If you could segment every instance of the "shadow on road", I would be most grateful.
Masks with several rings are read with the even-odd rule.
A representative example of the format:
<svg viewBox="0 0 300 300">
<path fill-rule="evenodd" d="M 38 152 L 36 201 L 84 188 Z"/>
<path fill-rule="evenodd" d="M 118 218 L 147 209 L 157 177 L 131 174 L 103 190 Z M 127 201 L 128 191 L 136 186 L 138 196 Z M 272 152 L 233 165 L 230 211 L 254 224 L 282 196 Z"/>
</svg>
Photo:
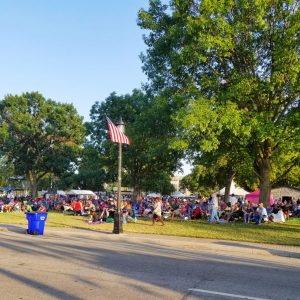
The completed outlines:
<svg viewBox="0 0 300 300">
<path fill-rule="evenodd" d="M 288 266 L 283 263 L 255 257 L 240 257 L 224 253 L 216 253 L 208 251 L 199 251 L 195 249 L 182 249 L 179 242 L 173 241 L 172 245 L 163 245 L 155 242 L 155 237 L 150 240 L 133 240 L 130 236 L 106 235 L 94 233 L 86 236 L 84 232 L 75 231 L 65 236 L 55 235 L 38 238 L 23 237 L 18 234 L 13 237 L 3 234 L 0 240 L 0 248 L 20 255 L 36 257 L 41 261 L 59 261 L 67 266 L 76 266 L 78 270 L 83 269 L 88 269 L 90 274 L 107 273 L 126 279 L 132 279 L 131 287 L 137 291 L 159 298 L 160 294 L 153 287 L 158 287 L 182 293 L 190 288 L 206 287 L 204 289 L 218 290 L 219 282 L 228 287 L 228 292 L 232 292 L 233 278 L 238 279 L 239 287 L 246 294 L 256 294 L 256 291 L 266 291 L 266 294 L 254 295 L 270 299 L 267 292 L 271 289 L 280 296 L 293 298 L 291 293 L 298 287 L 299 269 L 295 266 Z M 63 290 L 21 275 L 16 271 L 0 268 L 0 274 L 30 286 L 47 294 L 62 299 L 80 299 Z M 289 278 L 288 285 L 280 295 L 280 287 L 270 279 L 268 289 L 266 289 L 265 280 L 258 280 L 258 278 L 267 278 L 279 271 L 281 277 Z M 92 286 L 96 284 L 88 278 L 81 275 L 80 271 L 72 275 L 74 280 L 83 283 L 88 286 Z M 25 229 L 11 225 L 12 232 L 19 233 Z M 256 290 L 249 290 L 250 282 L 255 282 Z M 183 279 L 188 281 L 188 286 L 183 285 Z M 224 245 L 234 245 L 234 243 L 224 243 Z M 236 247 L 241 245 L 236 242 Z"/>
<path fill-rule="evenodd" d="M 276 249 L 276 244 L 275 246 L 271 245 L 268 247 L 259 246 L 259 244 L 254 245 L 254 244 L 239 243 L 222 241 L 215 241 L 214 244 L 227 246 L 231 247 L 242 248 L 247 248 L 253 250 L 253 249 L 266 251 L 273 255 L 277 256 L 286 257 L 300 258 L 300 252 L 294 252 L 290 250 L 284 250 L 279 248 L 283 248 L 286 246 L 277 246 L 279 249 Z M 293 246 L 288 246 L 289 248 L 293 248 Z"/>
<path fill-rule="evenodd" d="M 27 226 L 26 228 L 21 226 L 22 225 L 18 225 L 4 224 L 0 224 L 0 231 L 1 229 L 10 231 L 16 233 L 26 234 L 27 232 L 26 230 Z"/>
<path fill-rule="evenodd" d="M 58 289 L 42 283 L 38 280 L 31 279 L 17 274 L 10 271 L 4 269 L 0 267 L 0 274 L 4 275 L 9 278 L 15 280 L 16 280 L 22 283 L 33 287 L 38 290 L 39 290 L 43 293 L 48 294 L 59 299 L 72 299 L 77 300 L 82 299 L 63 291 L 62 291 Z"/>
</svg>

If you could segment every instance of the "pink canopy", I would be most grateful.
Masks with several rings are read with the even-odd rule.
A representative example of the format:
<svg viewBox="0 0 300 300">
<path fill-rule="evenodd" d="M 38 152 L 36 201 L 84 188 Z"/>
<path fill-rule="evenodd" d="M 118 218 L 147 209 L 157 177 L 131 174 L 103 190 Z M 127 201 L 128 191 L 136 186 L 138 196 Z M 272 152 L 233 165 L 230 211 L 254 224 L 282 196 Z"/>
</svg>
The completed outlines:
<svg viewBox="0 0 300 300">
<path fill-rule="evenodd" d="M 253 192 L 248 194 L 245 196 L 246 200 L 250 201 L 250 202 L 258 204 L 259 203 L 259 199 L 260 191 L 258 188 L 257 190 Z M 270 196 L 270 205 L 273 205 L 274 203 L 274 199 L 272 193 Z"/>
</svg>

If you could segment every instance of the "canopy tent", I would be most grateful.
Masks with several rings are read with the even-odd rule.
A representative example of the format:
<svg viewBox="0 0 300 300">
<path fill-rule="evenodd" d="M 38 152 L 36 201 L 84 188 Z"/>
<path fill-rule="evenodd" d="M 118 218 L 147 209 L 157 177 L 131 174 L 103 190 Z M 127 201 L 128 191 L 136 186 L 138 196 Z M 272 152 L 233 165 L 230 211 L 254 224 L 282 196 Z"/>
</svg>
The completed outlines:
<svg viewBox="0 0 300 300">
<path fill-rule="evenodd" d="M 57 195 L 62 196 L 66 196 L 66 193 L 62 190 L 58 190 L 57 193 Z"/>
<path fill-rule="evenodd" d="M 67 197 L 67 195 L 64 191 L 60 190 L 59 190 L 55 192 L 49 191 L 40 191 L 38 192 L 39 198 L 41 198 L 45 197 L 46 199 L 50 199 L 52 196 L 54 199 L 55 195 L 61 196 L 59 197 L 63 198 Z"/>
<path fill-rule="evenodd" d="M 8 192 L 13 191 L 22 191 L 25 189 L 23 188 L 8 187 L 2 187 L 1 186 L 0 191 Z"/>
<path fill-rule="evenodd" d="M 147 195 L 147 197 L 152 198 L 161 197 L 161 195 L 157 193 L 151 193 Z"/>
<path fill-rule="evenodd" d="M 83 196 L 96 196 L 96 194 L 89 190 L 71 190 L 66 193 L 68 195 Z"/>
<path fill-rule="evenodd" d="M 178 192 L 174 194 L 173 197 L 176 198 L 183 198 L 187 196 L 182 193 L 182 192 Z"/>
<path fill-rule="evenodd" d="M 257 190 L 253 192 L 246 195 L 246 200 L 247 200 L 253 203 L 258 204 L 259 202 L 260 191 L 258 188 Z M 274 203 L 274 199 L 272 193 L 270 196 L 270 205 L 273 205 Z"/>
<path fill-rule="evenodd" d="M 233 181 L 232 181 L 229 194 L 234 194 L 235 196 L 239 196 L 244 197 L 248 194 L 250 193 L 245 190 L 241 188 Z M 221 196 L 225 195 L 225 187 L 223 188 L 219 191 L 216 193 Z"/>
</svg>

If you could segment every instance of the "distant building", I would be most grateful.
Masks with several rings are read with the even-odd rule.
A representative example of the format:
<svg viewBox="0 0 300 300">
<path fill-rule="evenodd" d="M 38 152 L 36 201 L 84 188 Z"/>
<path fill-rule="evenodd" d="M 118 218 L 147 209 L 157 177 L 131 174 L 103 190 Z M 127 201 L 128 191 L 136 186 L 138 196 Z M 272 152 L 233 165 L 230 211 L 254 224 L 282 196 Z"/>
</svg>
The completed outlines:
<svg viewBox="0 0 300 300">
<path fill-rule="evenodd" d="M 293 188 L 287 187 L 278 187 L 280 188 L 275 188 L 271 190 L 271 192 L 273 195 L 274 199 L 277 199 L 277 201 L 280 197 L 283 201 L 286 200 L 291 200 L 292 198 L 299 199 L 300 199 L 300 189 Z"/>
<path fill-rule="evenodd" d="M 175 189 L 175 193 L 180 191 L 180 186 L 181 180 L 182 180 L 184 176 L 175 176 L 171 178 L 171 183 L 174 187 Z"/>
<path fill-rule="evenodd" d="M 192 193 L 189 190 L 180 188 L 181 184 L 181 180 L 186 176 L 182 176 L 176 175 L 178 176 L 173 176 L 171 179 L 171 183 L 174 187 L 175 190 L 174 194 L 181 192 L 186 195 L 190 195 Z"/>
</svg>

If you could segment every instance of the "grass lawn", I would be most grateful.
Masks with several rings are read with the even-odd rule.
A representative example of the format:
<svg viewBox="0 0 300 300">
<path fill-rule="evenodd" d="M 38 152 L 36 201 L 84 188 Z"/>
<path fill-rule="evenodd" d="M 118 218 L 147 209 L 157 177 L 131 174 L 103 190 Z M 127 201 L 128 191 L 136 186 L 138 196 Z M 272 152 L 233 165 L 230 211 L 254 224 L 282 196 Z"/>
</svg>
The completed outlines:
<svg viewBox="0 0 300 300">
<path fill-rule="evenodd" d="M 151 226 L 151 220 L 139 219 L 136 224 L 130 223 L 123 225 L 124 232 L 128 233 L 132 232 L 137 233 L 141 233 L 167 235 L 189 237 L 206 238 L 226 240 L 276 244 L 300 246 L 300 224 L 299 219 L 292 219 L 282 224 L 276 223 L 263 224 L 259 226 L 252 224 L 237 223 L 235 224 L 208 224 L 203 221 L 196 221 L 182 222 L 178 220 L 171 222 L 167 221 L 164 226 L 157 222 L 155 226 Z M 66 215 L 55 212 L 49 212 L 45 227 L 65 227 L 83 229 L 98 230 L 112 232 L 113 227 L 113 223 L 108 223 L 93 225 L 85 223 L 86 217 Z M 26 217 L 24 213 L 4 213 L 0 214 L 0 223 L 27 225 Z"/>
</svg>

